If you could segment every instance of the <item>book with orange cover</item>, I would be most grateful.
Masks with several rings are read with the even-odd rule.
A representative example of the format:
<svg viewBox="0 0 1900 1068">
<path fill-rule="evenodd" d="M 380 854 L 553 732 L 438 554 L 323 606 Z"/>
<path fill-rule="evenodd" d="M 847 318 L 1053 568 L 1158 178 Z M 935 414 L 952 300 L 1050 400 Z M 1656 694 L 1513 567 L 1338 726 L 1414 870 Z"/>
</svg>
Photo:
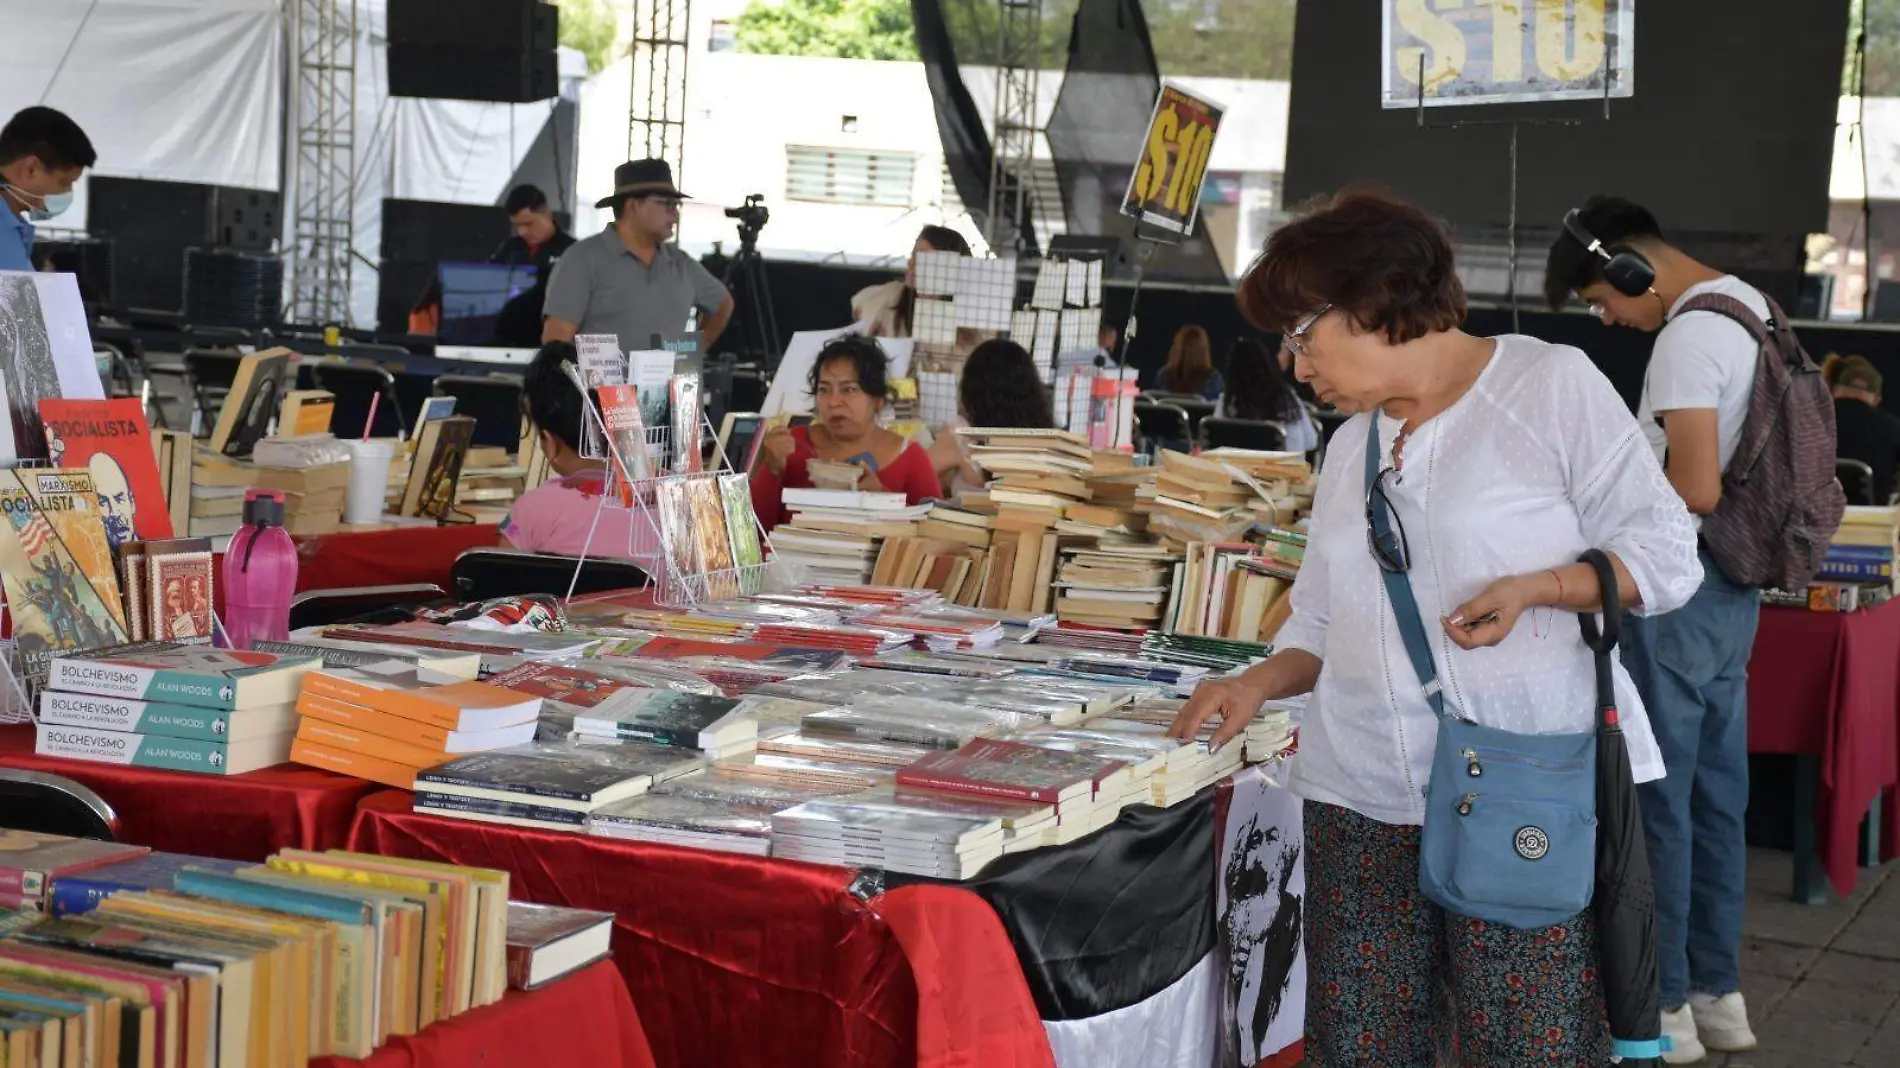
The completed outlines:
<svg viewBox="0 0 1900 1068">
<path fill-rule="evenodd" d="M 374 669 L 327 669 L 310 672 L 304 679 L 303 693 L 360 705 L 393 715 L 457 731 L 488 731 L 535 720 L 540 713 L 541 699 L 475 681 L 440 685 L 424 682 L 411 667 L 400 670 L 388 674 Z"/>
<path fill-rule="evenodd" d="M 292 743 L 290 757 L 292 762 L 407 790 L 413 790 L 417 768 L 332 747 L 299 738 Z"/>
<path fill-rule="evenodd" d="M 443 754 L 438 761 L 457 755 L 523 744 L 534 740 L 536 721 L 530 720 L 489 731 L 457 731 L 383 712 L 351 702 L 305 693 L 298 698 L 296 709 L 301 717 L 325 721 L 342 727 L 374 734 L 409 746 Z"/>
<path fill-rule="evenodd" d="M 439 751 L 409 744 L 362 730 L 342 726 L 319 719 L 305 717 L 299 724 L 295 739 L 403 765 L 419 770 L 444 763 L 453 758 Z"/>
</svg>

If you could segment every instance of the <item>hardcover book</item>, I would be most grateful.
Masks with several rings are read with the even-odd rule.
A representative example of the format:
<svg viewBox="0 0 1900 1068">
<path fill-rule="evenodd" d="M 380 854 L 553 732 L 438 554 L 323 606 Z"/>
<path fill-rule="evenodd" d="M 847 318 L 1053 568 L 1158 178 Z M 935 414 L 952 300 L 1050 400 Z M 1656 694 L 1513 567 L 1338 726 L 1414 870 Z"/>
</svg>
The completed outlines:
<svg viewBox="0 0 1900 1068">
<path fill-rule="evenodd" d="M 75 838 L 30 831 L 0 828 L 0 907 L 44 911 L 45 895 L 50 885 L 61 876 L 113 862 L 144 855 L 149 851 L 146 847 Z"/>
<path fill-rule="evenodd" d="M 101 647 L 126 641 L 127 627 L 111 549 L 107 542 L 90 473 L 82 470 L 13 470 L 0 471 L 0 579 L 4 584 L 18 649 L 30 673 L 41 671 L 50 657 L 66 651 Z"/>
<path fill-rule="evenodd" d="M 55 690 L 226 710 L 248 709 L 294 701 L 301 678 L 317 664 L 314 658 L 280 656 L 267 653 L 221 650 L 170 643 L 150 642 L 74 654 L 52 660 L 48 684 Z"/>
<path fill-rule="evenodd" d="M 506 941 L 510 985 L 519 990 L 532 990 L 608 956 L 613 922 L 612 914 L 521 902 L 509 902 Z"/>
<path fill-rule="evenodd" d="M 106 400 L 45 399 L 40 404 L 51 461 L 59 467 L 86 470 L 91 474 L 108 542 L 115 547 L 132 540 L 167 539 L 173 537 L 173 527 L 142 402 L 134 397 Z"/>
<path fill-rule="evenodd" d="M 251 456 L 257 442 L 268 436 L 271 423 L 277 413 L 284 393 L 292 352 L 285 347 L 243 356 L 230 389 L 219 412 L 210 440 L 210 448 L 216 455 L 235 458 Z"/>
<path fill-rule="evenodd" d="M 897 772 L 896 782 L 903 786 L 994 795 L 1051 804 L 1090 803 L 1099 784 L 1107 784 L 1109 793 L 1119 792 L 1118 778 L 1126 779 L 1126 763 L 1046 749 L 1005 740 L 979 738 L 958 751 L 933 753 Z"/>
<path fill-rule="evenodd" d="M 417 440 L 413 465 L 405 485 L 400 514 L 404 516 L 425 516 L 448 522 L 455 510 L 456 489 L 473 439 L 475 420 L 468 416 L 452 416 L 426 423 Z"/>
</svg>

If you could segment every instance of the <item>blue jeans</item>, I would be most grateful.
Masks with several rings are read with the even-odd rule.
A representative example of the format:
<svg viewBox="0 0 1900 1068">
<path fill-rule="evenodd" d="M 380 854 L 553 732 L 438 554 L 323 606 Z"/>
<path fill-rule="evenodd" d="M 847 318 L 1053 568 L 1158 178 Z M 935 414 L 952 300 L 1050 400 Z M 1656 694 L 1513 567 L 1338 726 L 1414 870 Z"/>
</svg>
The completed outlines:
<svg viewBox="0 0 1900 1068">
<path fill-rule="evenodd" d="M 1738 990 L 1745 893 L 1744 817 L 1748 799 L 1746 671 L 1758 623 L 1759 592 L 1732 583 L 1704 550 L 1705 582 L 1687 605 L 1677 611 L 1653 617 L 1626 616 L 1623 622 L 1623 661 L 1643 699 L 1668 772 L 1666 778 L 1640 785 L 1640 801 L 1656 895 L 1661 1002 L 1666 1010 L 1681 1007 L 1690 991 L 1718 995 Z"/>
</svg>

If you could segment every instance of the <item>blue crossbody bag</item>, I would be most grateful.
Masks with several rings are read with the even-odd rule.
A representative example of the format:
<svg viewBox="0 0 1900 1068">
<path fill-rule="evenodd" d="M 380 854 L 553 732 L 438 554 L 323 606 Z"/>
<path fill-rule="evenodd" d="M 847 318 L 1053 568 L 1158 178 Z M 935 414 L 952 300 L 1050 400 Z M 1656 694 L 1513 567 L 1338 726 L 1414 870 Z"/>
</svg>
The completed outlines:
<svg viewBox="0 0 1900 1068">
<path fill-rule="evenodd" d="M 1420 884 L 1425 895 L 1453 913 L 1519 929 L 1536 929 L 1566 922 L 1590 904 L 1596 874 L 1596 736 L 1594 732 L 1527 735 L 1476 724 L 1448 709 L 1436 673 L 1428 633 L 1406 573 L 1378 561 L 1404 646 L 1439 723 L 1421 843 Z M 1386 504 L 1372 500 L 1381 468 L 1377 412 L 1368 431 L 1365 465 L 1369 522 L 1373 538 L 1391 540 L 1395 525 Z"/>
</svg>

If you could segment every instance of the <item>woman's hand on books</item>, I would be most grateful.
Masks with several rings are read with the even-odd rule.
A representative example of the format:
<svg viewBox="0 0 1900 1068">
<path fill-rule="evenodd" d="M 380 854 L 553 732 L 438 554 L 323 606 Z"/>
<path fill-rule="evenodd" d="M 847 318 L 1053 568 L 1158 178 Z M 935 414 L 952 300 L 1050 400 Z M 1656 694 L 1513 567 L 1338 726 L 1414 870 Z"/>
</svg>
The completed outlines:
<svg viewBox="0 0 1900 1068">
<path fill-rule="evenodd" d="M 1303 650 L 1289 648 L 1237 675 L 1200 684 L 1169 728 L 1169 735 L 1187 741 L 1195 739 L 1209 720 L 1218 719 L 1221 723 L 1210 738 L 1210 748 L 1216 750 L 1241 735 L 1266 701 L 1283 699 L 1310 692 L 1318 678 L 1322 663 L 1319 658 Z"/>
<path fill-rule="evenodd" d="M 884 492 L 886 488 L 883 484 L 877 472 L 867 465 L 858 464 L 862 471 L 857 484 L 859 490 L 871 492 Z"/>
</svg>

